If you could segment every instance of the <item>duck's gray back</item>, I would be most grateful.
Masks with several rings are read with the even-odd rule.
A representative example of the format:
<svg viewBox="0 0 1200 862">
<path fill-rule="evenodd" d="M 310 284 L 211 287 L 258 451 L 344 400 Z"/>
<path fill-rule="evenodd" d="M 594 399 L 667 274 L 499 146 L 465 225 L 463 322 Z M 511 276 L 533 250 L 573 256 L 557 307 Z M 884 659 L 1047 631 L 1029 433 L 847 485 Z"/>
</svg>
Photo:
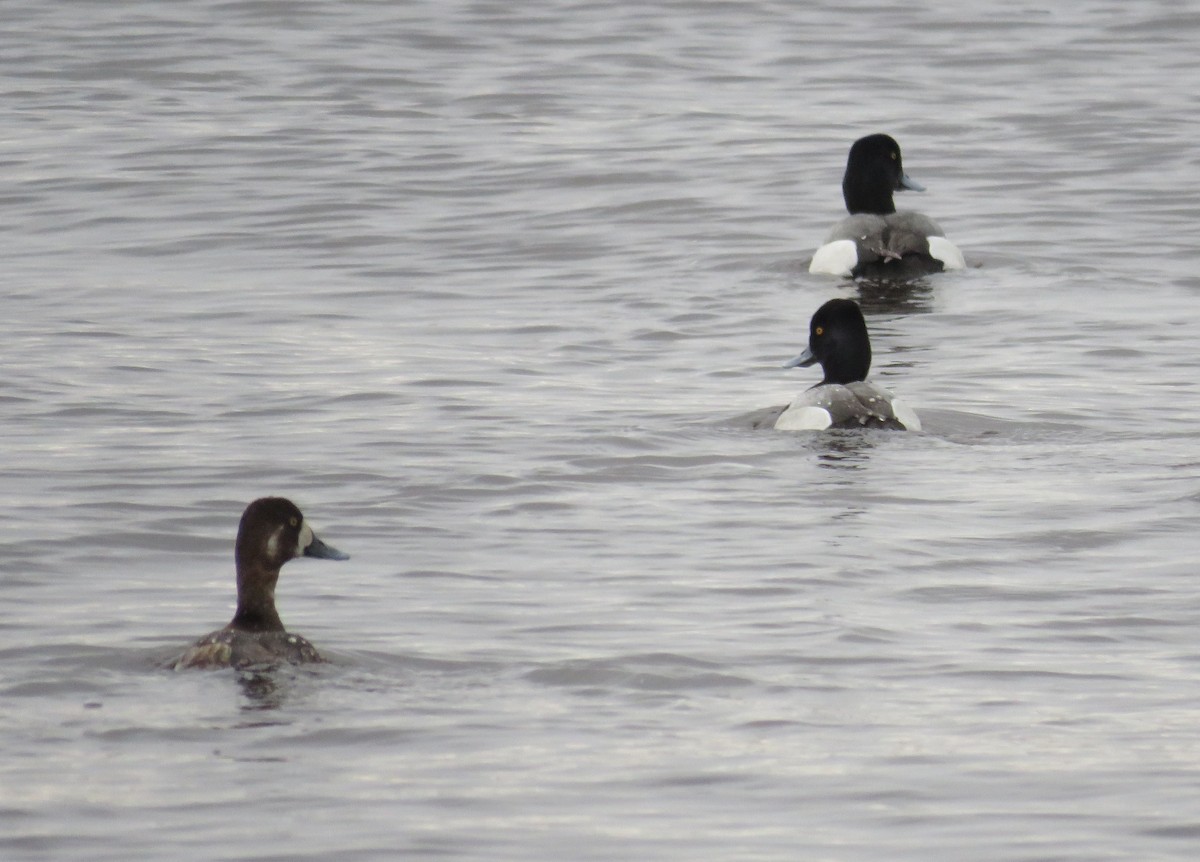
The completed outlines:
<svg viewBox="0 0 1200 862">
<path fill-rule="evenodd" d="M 884 217 L 879 215 L 861 213 L 846 217 L 832 227 L 825 240 L 825 244 L 846 239 L 858 241 L 866 237 L 881 235 L 888 225 Z"/>
</svg>

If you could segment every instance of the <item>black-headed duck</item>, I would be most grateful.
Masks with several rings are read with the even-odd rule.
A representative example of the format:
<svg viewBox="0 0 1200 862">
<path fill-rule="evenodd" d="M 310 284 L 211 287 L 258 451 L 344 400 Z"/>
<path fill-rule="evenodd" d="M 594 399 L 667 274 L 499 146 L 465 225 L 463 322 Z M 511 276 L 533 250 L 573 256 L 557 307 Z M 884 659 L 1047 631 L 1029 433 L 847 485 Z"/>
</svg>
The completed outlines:
<svg viewBox="0 0 1200 862">
<path fill-rule="evenodd" d="M 884 389 L 866 381 L 872 359 L 869 335 L 863 315 L 857 303 L 849 299 L 833 299 L 821 306 L 811 318 L 808 350 L 786 363 L 784 367 L 807 367 L 819 362 L 824 372 L 824 379 L 797 398 L 776 420 L 774 427 L 779 430 L 822 430 L 830 428 L 878 428 L 920 431 L 921 425 L 916 413 Z"/>
<path fill-rule="evenodd" d="M 810 267 L 810 272 L 842 276 L 888 279 L 907 279 L 945 270 L 965 268 L 963 255 L 934 220 L 917 212 L 897 212 L 893 200 L 893 192 L 905 189 L 924 191 L 924 187 L 909 178 L 903 169 L 900 147 L 893 138 L 885 134 L 874 134 L 857 140 L 851 147 L 842 186 L 845 205 L 850 215 L 833 227 L 822 246 L 815 252 Z"/>
</svg>

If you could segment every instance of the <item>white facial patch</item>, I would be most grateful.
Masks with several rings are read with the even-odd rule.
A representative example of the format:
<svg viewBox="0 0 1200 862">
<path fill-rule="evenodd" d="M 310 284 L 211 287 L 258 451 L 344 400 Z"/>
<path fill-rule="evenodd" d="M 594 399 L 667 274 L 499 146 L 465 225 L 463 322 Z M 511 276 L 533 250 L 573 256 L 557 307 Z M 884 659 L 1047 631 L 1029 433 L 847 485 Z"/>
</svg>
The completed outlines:
<svg viewBox="0 0 1200 862">
<path fill-rule="evenodd" d="M 279 545 L 284 527 L 280 526 L 269 536 L 266 546 L 267 558 L 274 558 L 278 556 Z"/>
<path fill-rule="evenodd" d="M 297 545 L 295 552 L 295 556 L 301 556 L 308 547 L 312 544 L 314 537 L 313 531 L 306 522 L 302 522 Z"/>
<path fill-rule="evenodd" d="M 304 550 L 313 542 L 313 533 L 306 523 L 302 522 L 297 544 L 293 550 L 291 557 L 303 556 Z M 279 557 L 280 545 L 285 527 L 280 525 L 269 537 L 266 544 L 266 553 L 269 558 L 275 558 Z"/>
</svg>

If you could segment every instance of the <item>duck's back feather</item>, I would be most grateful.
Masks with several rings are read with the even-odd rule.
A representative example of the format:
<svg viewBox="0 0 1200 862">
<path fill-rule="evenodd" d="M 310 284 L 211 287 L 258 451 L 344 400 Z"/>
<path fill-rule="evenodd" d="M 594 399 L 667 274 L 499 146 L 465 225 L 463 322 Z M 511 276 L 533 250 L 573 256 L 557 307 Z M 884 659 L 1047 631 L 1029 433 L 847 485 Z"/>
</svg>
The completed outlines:
<svg viewBox="0 0 1200 862">
<path fill-rule="evenodd" d="M 319 662 L 323 660 L 313 645 L 303 637 L 283 631 L 250 632 L 227 628 L 213 632 L 199 640 L 168 666 L 176 670 L 224 668 L 245 668 L 255 666 L 270 666 L 286 663 L 295 664 Z"/>
<path fill-rule="evenodd" d="M 831 230 L 825 242 L 814 254 L 809 272 L 846 276 L 860 276 L 884 278 L 909 278 L 950 269 L 965 268 L 965 262 L 961 253 L 945 236 L 939 225 L 932 219 L 920 213 L 904 211 L 887 215 L 857 214 L 844 219 Z"/>
<path fill-rule="evenodd" d="M 813 430 L 857 428 L 873 428 L 893 430 L 921 430 L 920 422 L 914 411 L 895 399 L 890 392 L 866 381 L 859 381 L 846 384 L 822 384 L 806 391 L 780 415 L 775 424 L 776 430 Z"/>
</svg>

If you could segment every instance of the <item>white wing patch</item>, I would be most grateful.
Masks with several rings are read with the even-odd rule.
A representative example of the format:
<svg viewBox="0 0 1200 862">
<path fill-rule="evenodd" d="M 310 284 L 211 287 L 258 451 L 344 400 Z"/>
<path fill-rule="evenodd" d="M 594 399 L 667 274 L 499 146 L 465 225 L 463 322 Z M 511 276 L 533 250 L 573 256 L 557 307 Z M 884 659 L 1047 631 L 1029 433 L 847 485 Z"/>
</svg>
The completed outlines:
<svg viewBox="0 0 1200 862">
<path fill-rule="evenodd" d="M 792 431 L 824 430 L 830 427 L 832 420 L 831 414 L 823 408 L 811 405 L 801 404 L 793 404 L 778 417 L 774 426 L 775 430 Z"/>
<path fill-rule="evenodd" d="M 830 242 L 822 246 L 814 253 L 810 267 L 809 272 L 848 277 L 858 262 L 857 244 L 852 239 L 843 239 Z"/>
<path fill-rule="evenodd" d="M 966 269 L 965 259 L 961 251 L 949 240 L 941 236 L 928 236 L 928 242 L 930 255 L 937 260 L 941 261 L 945 270 Z"/>
<path fill-rule="evenodd" d="M 891 404 L 893 412 L 897 420 L 901 422 L 908 431 L 922 431 L 922 425 L 915 411 L 904 402 L 898 399 L 894 399 Z"/>
</svg>

